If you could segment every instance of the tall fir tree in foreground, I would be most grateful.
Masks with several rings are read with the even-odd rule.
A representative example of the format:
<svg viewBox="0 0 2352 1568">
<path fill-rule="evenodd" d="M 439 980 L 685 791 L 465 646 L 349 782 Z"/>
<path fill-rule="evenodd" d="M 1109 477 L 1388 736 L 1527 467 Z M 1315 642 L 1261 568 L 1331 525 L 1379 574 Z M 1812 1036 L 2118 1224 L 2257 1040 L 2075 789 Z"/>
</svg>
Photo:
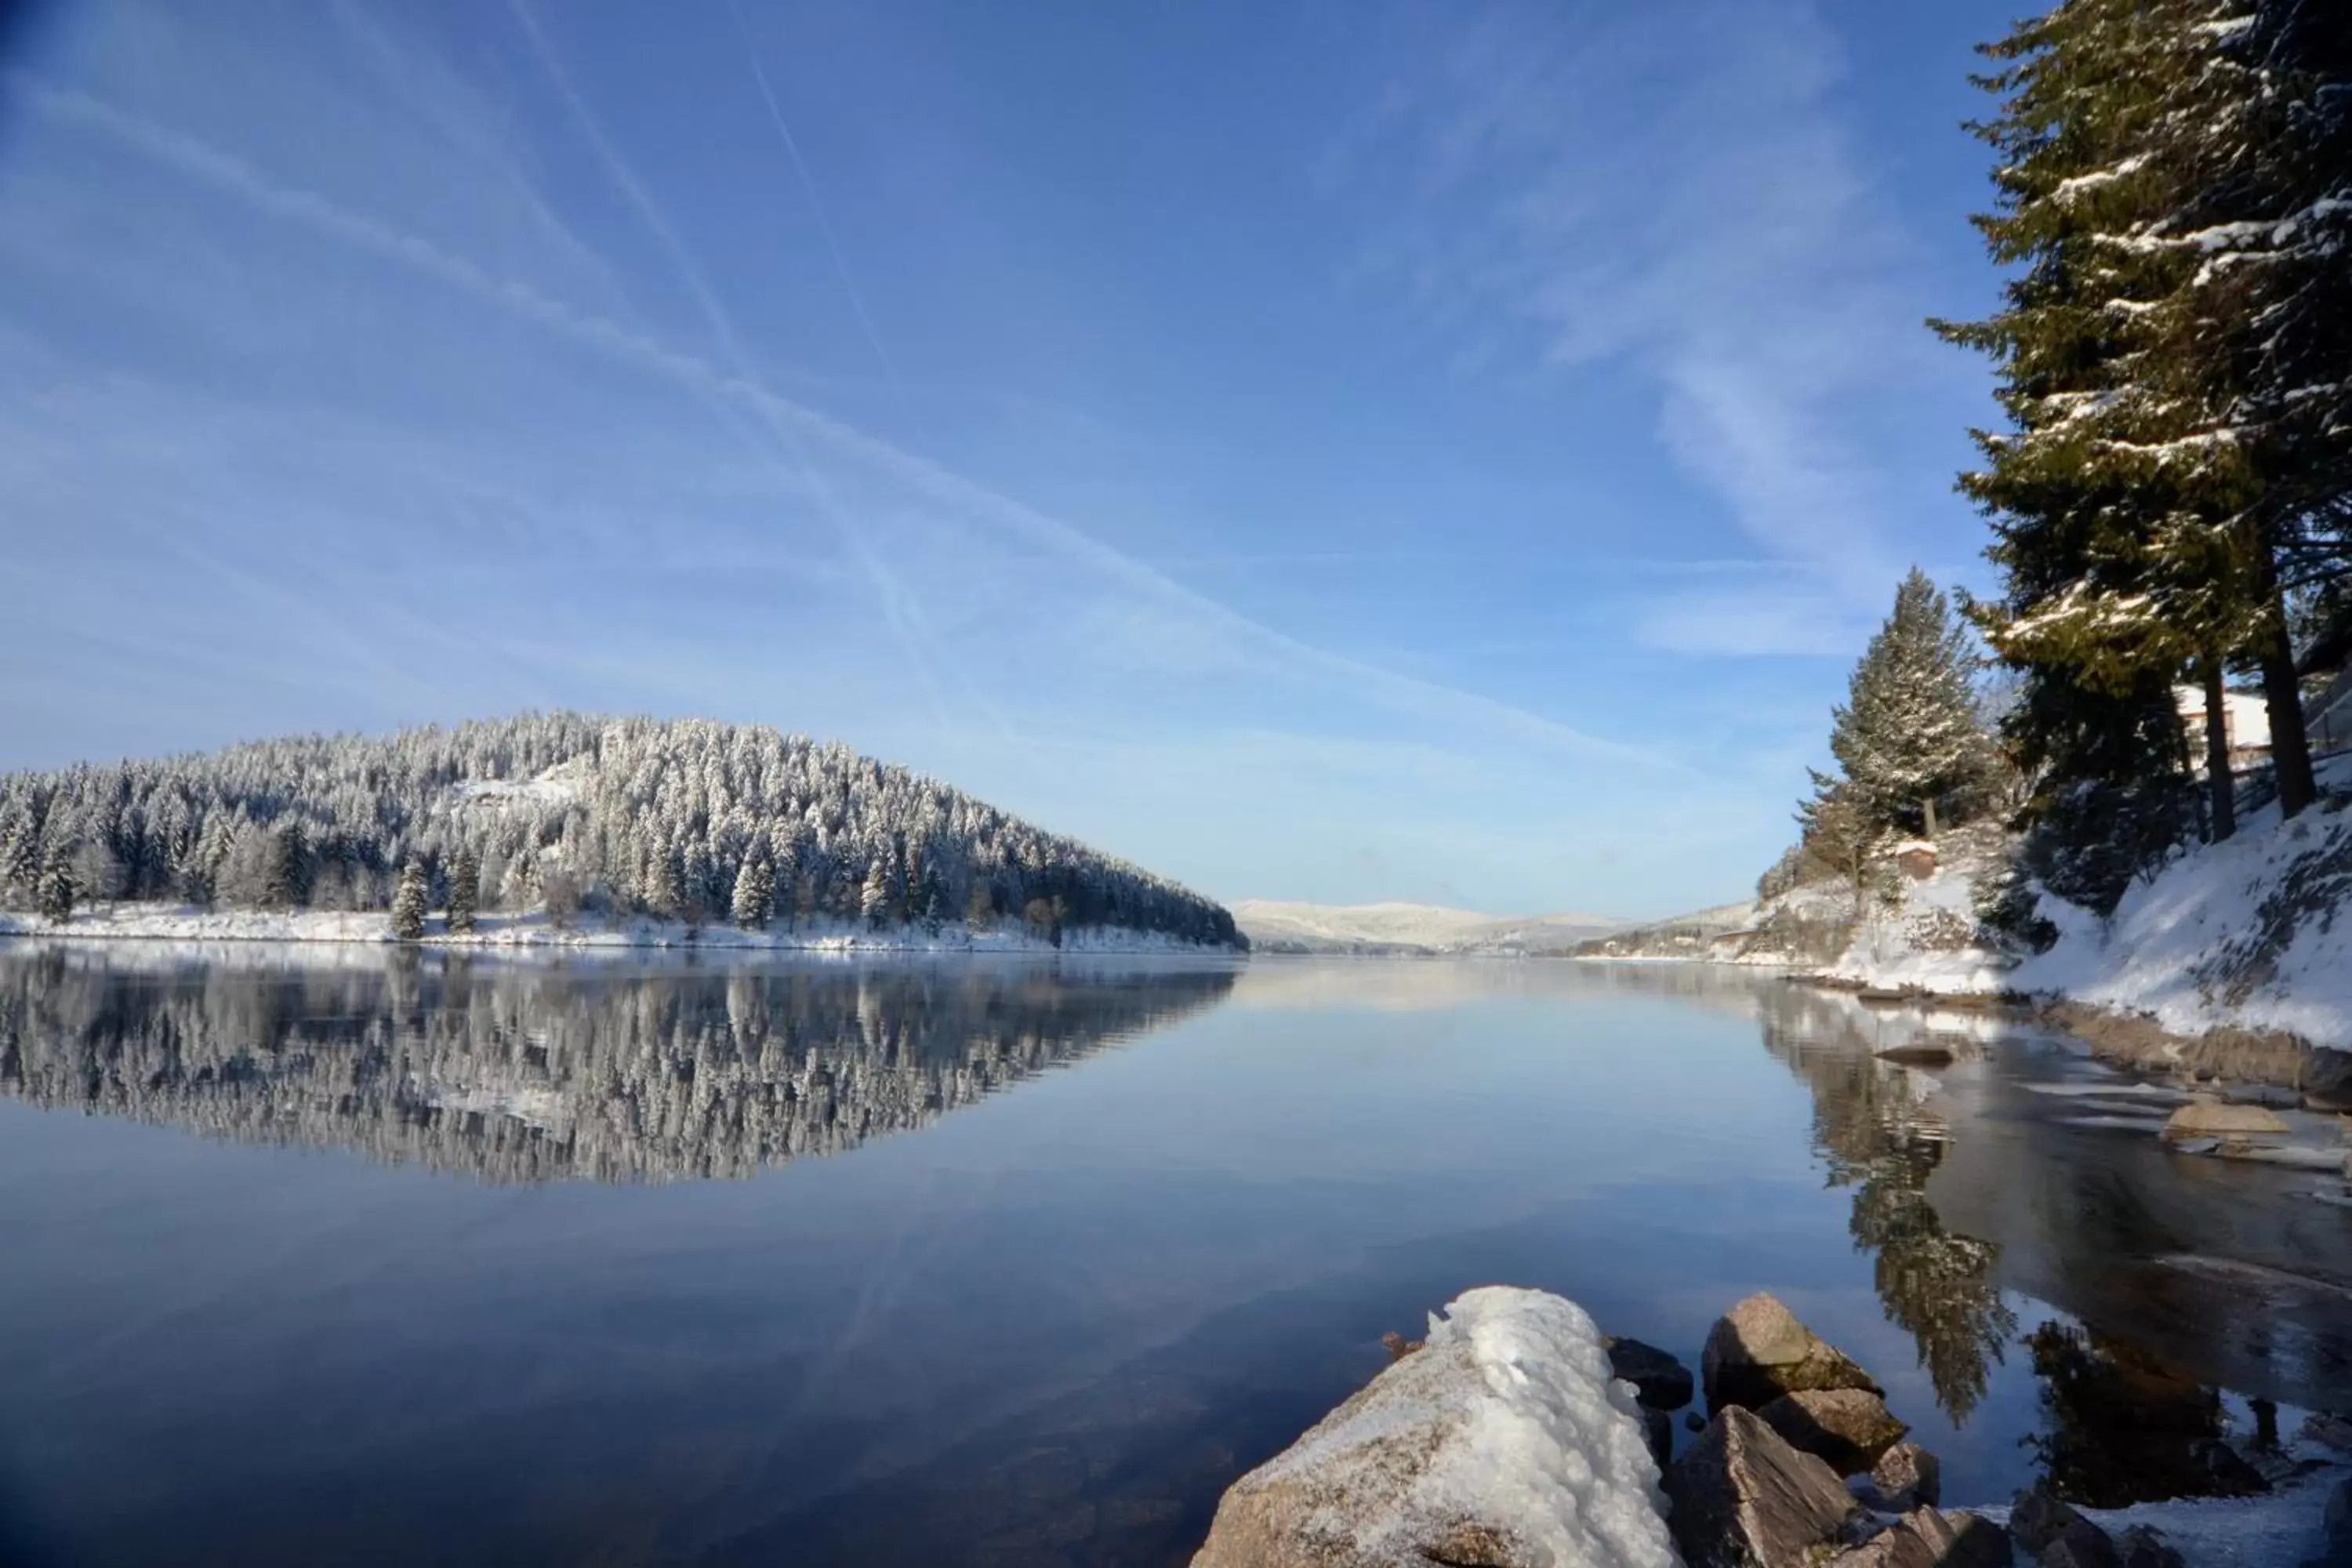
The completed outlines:
<svg viewBox="0 0 2352 1568">
<path fill-rule="evenodd" d="M 446 907 L 446 927 L 451 934 L 470 934 L 476 930 L 478 904 L 480 891 L 482 869 L 478 854 L 468 845 L 459 848 L 449 866 Z"/>
<path fill-rule="evenodd" d="M 1834 710 L 1831 746 L 1843 773 L 1843 781 L 1817 780 L 1826 794 L 1839 791 L 1874 823 L 1935 836 L 1945 823 L 1968 808 L 1986 779 L 1990 761 L 1987 738 L 1978 718 L 1967 636 L 1943 594 L 1915 567 L 1898 587 L 1893 610 L 1852 674 L 1848 701 Z"/>
<path fill-rule="evenodd" d="M 2172 772 L 2179 746 L 2133 718 L 2156 689 L 2189 675 L 2205 687 L 2214 731 L 2227 668 L 2249 666 L 2263 678 L 2282 806 L 2291 816 L 2315 797 L 2288 629 L 2288 600 L 2352 570 L 2345 542 L 2352 330 L 2344 321 L 2352 234 L 2345 26 L 2313 0 L 2072 0 L 1985 48 L 1997 68 L 1979 81 L 2000 100 L 1995 117 L 1973 128 L 2000 155 L 1995 208 L 1976 220 L 1995 259 L 2016 268 L 2000 310 L 1984 321 L 1936 323 L 1943 336 L 1992 357 L 2010 429 L 1977 433 L 1986 465 L 1960 482 L 1992 519 L 2004 592 L 1979 610 L 1990 640 L 2027 679 L 2017 725 L 2096 720 L 2107 740 L 2085 748 L 2083 735 L 2021 735 L 2029 748 L 2060 759 L 2147 735 L 2142 777 Z M 2216 764 L 2213 824 L 2228 824 L 2228 770 Z"/>
<path fill-rule="evenodd" d="M 391 928 L 395 939 L 405 942 L 420 940 L 425 933 L 429 891 L 425 868 L 420 860 L 411 858 L 401 868 L 391 909 Z"/>
</svg>

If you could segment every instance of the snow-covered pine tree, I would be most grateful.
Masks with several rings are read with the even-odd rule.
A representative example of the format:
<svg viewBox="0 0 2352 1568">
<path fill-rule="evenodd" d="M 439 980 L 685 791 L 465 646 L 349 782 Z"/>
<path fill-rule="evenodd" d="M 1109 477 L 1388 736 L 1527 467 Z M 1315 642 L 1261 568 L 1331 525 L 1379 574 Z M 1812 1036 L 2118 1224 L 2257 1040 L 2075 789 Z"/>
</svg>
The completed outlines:
<svg viewBox="0 0 2352 1568">
<path fill-rule="evenodd" d="M 37 893 L 37 911 L 48 921 L 63 924 L 70 919 L 79 893 L 72 869 L 72 846 L 62 837 L 47 853 L 40 873 Z"/>
<path fill-rule="evenodd" d="M 290 816 L 282 818 L 269 829 L 264 839 L 261 869 L 261 900 L 266 908 L 291 910 L 305 901 L 308 889 L 309 846 L 299 820 Z"/>
<path fill-rule="evenodd" d="M 2312 797 L 2287 637 L 2284 592 L 2349 566 L 2342 530 L 2352 431 L 2328 409 L 2352 378 L 2352 332 L 2326 301 L 2348 305 L 2342 258 L 2352 237 L 2344 30 L 2299 0 L 2074 0 L 1988 47 L 2000 113 L 1978 130 L 2000 155 L 1996 210 L 1977 220 L 1996 258 L 2019 269 L 1994 317 L 1938 331 L 1995 358 L 2014 429 L 1979 436 L 1988 466 L 1962 484 L 1993 515 L 2008 590 L 1984 620 L 2002 654 L 2114 697 L 2190 663 L 2251 662 L 2264 674 L 2283 805 L 2292 814 Z"/>
<path fill-rule="evenodd" d="M 1938 831 L 1942 816 L 1965 807 L 1988 772 L 1989 743 L 1978 721 L 1965 632 L 1955 621 L 1946 596 L 1916 567 L 1898 587 L 1892 614 L 1874 638 L 1851 678 L 1848 702 L 1834 710 L 1831 749 L 1843 770 L 1845 788 L 1857 805 L 1885 826 L 1914 826 L 1931 837 Z"/>
<path fill-rule="evenodd" d="M 886 854 L 877 853 L 869 865 L 860 892 L 858 914 L 870 927 L 878 930 L 891 920 L 895 878 Z"/>
<path fill-rule="evenodd" d="M 772 918 L 775 900 L 773 869 L 765 859 L 755 858 L 745 861 L 737 877 L 732 897 L 732 915 L 736 926 L 747 931 L 765 930 Z"/>
<path fill-rule="evenodd" d="M 479 857 L 470 844 L 459 847 L 452 859 L 447 875 L 446 929 L 453 934 L 469 934 L 475 931 L 482 873 Z"/>
<path fill-rule="evenodd" d="M 421 859 L 412 857 L 404 863 L 401 868 L 391 909 L 391 927 L 394 938 L 404 942 L 419 940 L 425 933 L 429 892 L 425 868 Z"/>
</svg>

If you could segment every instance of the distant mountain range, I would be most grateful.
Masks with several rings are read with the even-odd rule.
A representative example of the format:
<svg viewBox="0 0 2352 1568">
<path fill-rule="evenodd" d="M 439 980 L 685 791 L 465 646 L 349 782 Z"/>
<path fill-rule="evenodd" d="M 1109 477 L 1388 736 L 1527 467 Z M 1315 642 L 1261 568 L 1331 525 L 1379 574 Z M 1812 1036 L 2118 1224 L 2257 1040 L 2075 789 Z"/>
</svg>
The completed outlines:
<svg viewBox="0 0 2352 1568">
<path fill-rule="evenodd" d="M 1508 917 L 1437 906 L 1401 902 L 1338 906 L 1260 900 L 1237 901 L 1230 910 L 1255 952 L 1380 955 L 1566 954 L 1582 944 L 1623 929 L 1631 922 L 1606 916 L 1572 912 Z"/>
</svg>

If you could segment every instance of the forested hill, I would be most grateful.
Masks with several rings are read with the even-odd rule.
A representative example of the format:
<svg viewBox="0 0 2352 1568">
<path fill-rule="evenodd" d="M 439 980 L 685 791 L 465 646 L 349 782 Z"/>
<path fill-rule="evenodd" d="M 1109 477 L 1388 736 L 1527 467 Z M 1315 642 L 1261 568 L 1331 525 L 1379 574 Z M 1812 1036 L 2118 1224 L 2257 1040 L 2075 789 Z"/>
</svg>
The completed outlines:
<svg viewBox="0 0 2352 1568">
<path fill-rule="evenodd" d="M 1239 943 L 1233 918 L 1212 900 L 901 768 L 765 727 L 558 713 L 408 730 L 385 737 L 300 737 L 242 744 L 217 752 L 0 776 L 0 905 L 58 913 L 97 900 L 134 900 L 240 909 L 394 909 L 404 879 L 435 907 L 546 910 L 560 920 L 579 910 L 749 925 L 824 919 L 877 927 L 1024 921 L 1048 935 L 1067 928 L 1112 927 L 1207 943 Z"/>
</svg>

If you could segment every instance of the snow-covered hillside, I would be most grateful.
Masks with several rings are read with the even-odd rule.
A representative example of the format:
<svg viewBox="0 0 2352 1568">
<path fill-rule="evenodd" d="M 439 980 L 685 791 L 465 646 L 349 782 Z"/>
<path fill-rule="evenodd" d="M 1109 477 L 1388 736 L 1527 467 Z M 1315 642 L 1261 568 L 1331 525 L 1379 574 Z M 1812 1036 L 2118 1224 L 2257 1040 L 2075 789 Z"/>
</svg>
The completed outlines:
<svg viewBox="0 0 2352 1568">
<path fill-rule="evenodd" d="M 1396 901 L 1344 907 L 1268 900 L 1241 900 L 1231 908 L 1236 923 L 1256 952 L 1301 953 L 1413 954 L 1465 953 L 1555 953 L 1571 951 L 1580 943 L 1623 926 L 1623 921 L 1580 912 L 1507 918 L 1451 908 Z"/>
<path fill-rule="evenodd" d="M 2273 805 L 2252 815 L 2233 838 L 2181 856 L 2151 881 L 2136 883 L 2106 921 L 2044 894 L 2039 910 L 2061 932 L 2056 946 L 2019 966 L 2007 982 L 2013 988 L 2151 1016 L 2173 1033 L 2198 1033 L 2221 1026 L 2290 1033 L 2315 1045 L 2352 1049 L 2352 757 L 2340 757 L 2323 774 L 2324 804 L 2284 823 Z"/>
<path fill-rule="evenodd" d="M 1977 916 L 1990 882 L 2005 864 L 1997 841 L 1948 855 L 1934 878 L 1919 882 L 1894 879 L 1892 899 L 1864 900 L 1850 941 L 1826 976 L 1865 987 L 1955 995 L 2015 993 L 2150 1017 L 2170 1033 L 2193 1036 L 2221 1028 L 2291 1034 L 2312 1045 L 2352 1049 L 2352 756 L 2340 756 L 2321 770 L 2322 803 L 2292 820 L 2282 820 L 2274 804 L 2247 814 L 2233 838 L 2186 849 L 2152 877 L 2135 881 L 2106 919 L 2040 890 L 2034 910 L 2058 936 L 2049 951 L 2030 955 L 1980 926 Z"/>
<path fill-rule="evenodd" d="M 1212 901 L 1141 868 L 1035 826 L 937 782 L 848 751 L 758 726 L 552 713 L 365 737 L 297 737 L 172 758 L 0 776 L 0 906 L 66 925 L 127 903 L 170 922 L 169 905 L 196 906 L 212 917 L 375 917 L 396 906 L 524 914 L 536 910 L 684 925 L 891 930 L 1062 932 L 1102 927 L 1163 934 L 1182 943 L 1234 943 L 1232 917 Z"/>
</svg>

